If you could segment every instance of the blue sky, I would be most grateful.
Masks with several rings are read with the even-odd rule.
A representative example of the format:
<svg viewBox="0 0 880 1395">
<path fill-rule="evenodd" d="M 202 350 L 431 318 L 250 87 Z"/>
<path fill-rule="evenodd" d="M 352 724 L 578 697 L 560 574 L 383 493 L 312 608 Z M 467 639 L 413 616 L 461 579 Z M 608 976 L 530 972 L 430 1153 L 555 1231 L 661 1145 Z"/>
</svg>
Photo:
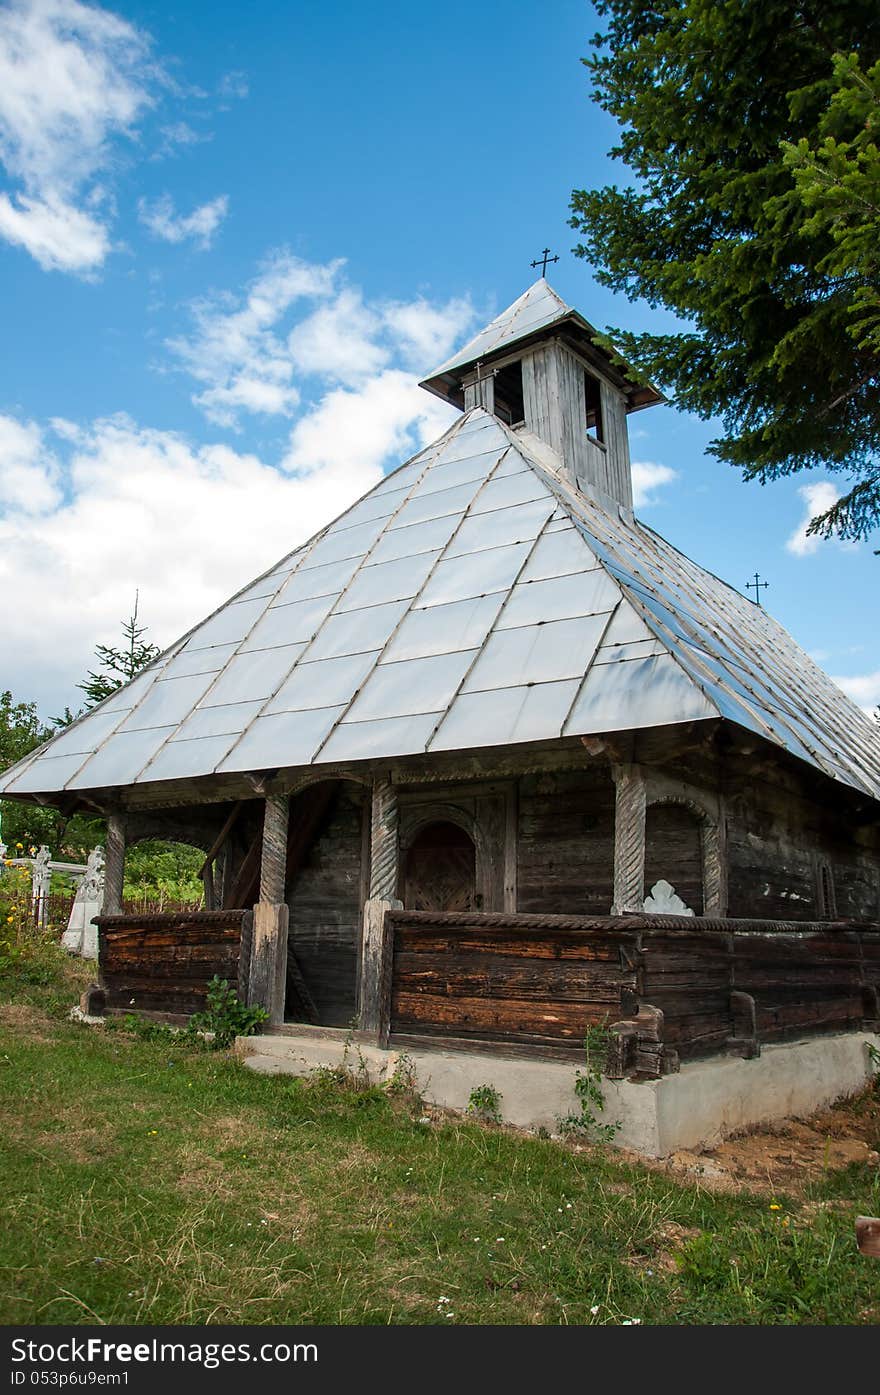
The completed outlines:
<svg viewBox="0 0 880 1395">
<path fill-rule="evenodd" d="M 448 423 L 447 409 L 414 386 L 449 350 L 523 291 L 535 276 L 528 263 L 546 243 L 561 255 L 550 283 L 597 325 L 642 326 L 668 319 L 597 288 L 566 224 L 570 190 L 617 177 L 606 155 L 616 128 L 590 101 L 581 57 L 597 24 L 588 4 L 565 0 L 540 10 L 521 0 L 475 6 L 452 0 L 439 10 L 386 0 L 376 5 L 280 3 L 83 6 L 74 0 L 0 2 L 0 457 L 0 684 L 50 715 L 71 703 L 97 642 L 112 643 L 139 587 L 142 618 L 163 646 L 338 511 Z M 878 563 L 869 545 L 805 544 L 800 531 L 813 501 L 830 488 L 819 473 L 760 488 L 703 454 L 713 428 L 666 407 L 630 419 L 643 517 L 690 556 L 740 588 L 757 568 L 772 584 L 765 601 L 801 644 L 865 706 L 880 701 L 880 643 L 871 624 Z"/>
</svg>

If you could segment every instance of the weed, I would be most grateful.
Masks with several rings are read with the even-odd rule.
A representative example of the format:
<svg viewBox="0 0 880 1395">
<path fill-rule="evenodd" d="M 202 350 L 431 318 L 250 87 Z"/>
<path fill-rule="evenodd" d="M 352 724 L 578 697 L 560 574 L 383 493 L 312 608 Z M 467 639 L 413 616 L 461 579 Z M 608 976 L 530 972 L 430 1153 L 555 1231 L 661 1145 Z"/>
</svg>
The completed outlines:
<svg viewBox="0 0 880 1395">
<path fill-rule="evenodd" d="M 588 1028 L 584 1038 L 585 1070 L 577 1070 L 574 1089 L 580 1105 L 580 1113 L 567 1115 L 560 1120 L 560 1129 L 563 1134 L 584 1136 L 591 1142 L 610 1143 L 620 1128 L 619 1120 L 613 1123 L 602 1122 L 597 1115 L 605 1110 L 605 1099 L 601 1085 L 602 1071 L 600 1062 L 604 1061 L 608 1040 L 608 1029 L 601 1025 L 595 1025 Z"/>
<path fill-rule="evenodd" d="M 205 1010 L 193 1016 L 190 1020 L 191 1030 L 213 1034 L 213 1049 L 224 1049 L 233 1043 L 234 1037 L 252 1035 L 269 1017 L 268 1011 L 259 1006 L 248 1006 L 241 1003 L 236 992 L 226 981 L 215 975 L 208 984 Z"/>
<path fill-rule="evenodd" d="M 421 1107 L 421 1098 L 418 1088 L 417 1068 L 413 1059 L 407 1052 L 402 1052 L 398 1055 L 393 1071 L 385 1083 L 385 1092 L 393 1098 L 401 1099 Z"/>
<path fill-rule="evenodd" d="M 500 1107 L 501 1096 L 497 1088 L 490 1084 L 485 1083 L 474 1087 L 470 1093 L 466 1112 L 486 1123 L 500 1124 L 503 1120 Z"/>
</svg>

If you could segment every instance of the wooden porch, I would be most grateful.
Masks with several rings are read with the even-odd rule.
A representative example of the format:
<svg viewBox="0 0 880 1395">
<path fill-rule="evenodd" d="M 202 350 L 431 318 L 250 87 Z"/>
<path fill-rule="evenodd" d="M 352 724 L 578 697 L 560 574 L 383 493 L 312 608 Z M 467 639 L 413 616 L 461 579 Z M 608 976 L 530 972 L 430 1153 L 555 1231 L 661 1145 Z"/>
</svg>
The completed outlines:
<svg viewBox="0 0 880 1395">
<path fill-rule="evenodd" d="M 383 1046 L 429 1045 L 571 1056 L 581 1052 L 585 1030 L 598 1023 L 613 1028 L 606 1069 L 612 1076 L 655 1076 L 677 1070 L 679 1062 L 723 1052 L 756 1057 L 763 1045 L 824 1033 L 880 1028 L 880 926 L 628 915 L 603 917 L 410 911 L 385 903 L 373 916 L 372 939 L 364 939 L 361 956 L 373 963 L 373 997 L 360 1016 L 361 1035 Z M 229 979 L 248 1002 L 265 1000 L 269 981 L 276 982 L 276 965 L 255 953 L 263 906 L 254 915 L 240 911 L 201 912 L 187 916 L 112 916 L 100 918 L 101 974 L 108 1011 L 148 1011 L 177 1017 L 199 1009 L 213 974 Z M 269 910 L 270 931 L 278 916 Z"/>
</svg>

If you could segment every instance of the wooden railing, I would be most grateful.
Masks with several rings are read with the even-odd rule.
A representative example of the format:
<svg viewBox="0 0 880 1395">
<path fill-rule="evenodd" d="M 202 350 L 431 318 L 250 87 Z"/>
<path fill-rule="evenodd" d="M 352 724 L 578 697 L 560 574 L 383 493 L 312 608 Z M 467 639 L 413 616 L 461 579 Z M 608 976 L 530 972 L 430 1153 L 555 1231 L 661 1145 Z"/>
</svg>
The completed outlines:
<svg viewBox="0 0 880 1395">
<path fill-rule="evenodd" d="M 215 974 L 231 983 L 243 1000 L 246 995 L 251 936 L 252 912 L 239 909 L 213 912 L 195 911 L 153 915 L 131 914 L 98 917 L 100 982 L 105 994 L 106 1009 L 111 1012 L 160 1013 L 166 1016 L 184 1017 L 203 1008 L 208 983 Z"/>
<path fill-rule="evenodd" d="M 571 918 L 559 916 L 394 911 L 387 912 L 393 949 L 385 991 L 384 1034 L 397 1038 L 416 1035 L 562 1048 L 579 1046 L 589 1024 L 641 1023 L 631 1034 L 631 1050 L 618 1053 L 625 1067 L 641 1050 L 640 1069 L 648 1074 L 652 1052 L 660 1069 L 674 1069 L 678 1059 L 731 1050 L 756 1055 L 762 1043 L 880 1023 L 880 927 L 835 923 L 804 923 L 645 916 Z"/>
</svg>

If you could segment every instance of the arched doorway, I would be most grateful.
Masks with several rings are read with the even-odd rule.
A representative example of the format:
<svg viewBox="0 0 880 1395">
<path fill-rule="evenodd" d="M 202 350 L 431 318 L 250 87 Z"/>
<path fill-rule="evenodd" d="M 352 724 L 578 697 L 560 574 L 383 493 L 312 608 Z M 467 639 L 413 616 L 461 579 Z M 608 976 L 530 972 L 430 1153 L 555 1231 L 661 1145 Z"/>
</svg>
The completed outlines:
<svg viewBox="0 0 880 1395">
<path fill-rule="evenodd" d="M 645 847 L 645 893 L 649 894 L 653 886 L 662 879 L 672 885 L 676 893 L 697 916 L 704 914 L 704 878 L 701 816 L 687 804 L 663 801 L 650 804 L 646 812 Z"/>
<path fill-rule="evenodd" d="M 405 860 L 402 892 L 405 907 L 411 910 L 468 911 L 477 909 L 476 880 L 476 849 L 473 841 L 465 829 L 448 820 L 436 820 L 424 826 L 411 842 Z"/>
</svg>

